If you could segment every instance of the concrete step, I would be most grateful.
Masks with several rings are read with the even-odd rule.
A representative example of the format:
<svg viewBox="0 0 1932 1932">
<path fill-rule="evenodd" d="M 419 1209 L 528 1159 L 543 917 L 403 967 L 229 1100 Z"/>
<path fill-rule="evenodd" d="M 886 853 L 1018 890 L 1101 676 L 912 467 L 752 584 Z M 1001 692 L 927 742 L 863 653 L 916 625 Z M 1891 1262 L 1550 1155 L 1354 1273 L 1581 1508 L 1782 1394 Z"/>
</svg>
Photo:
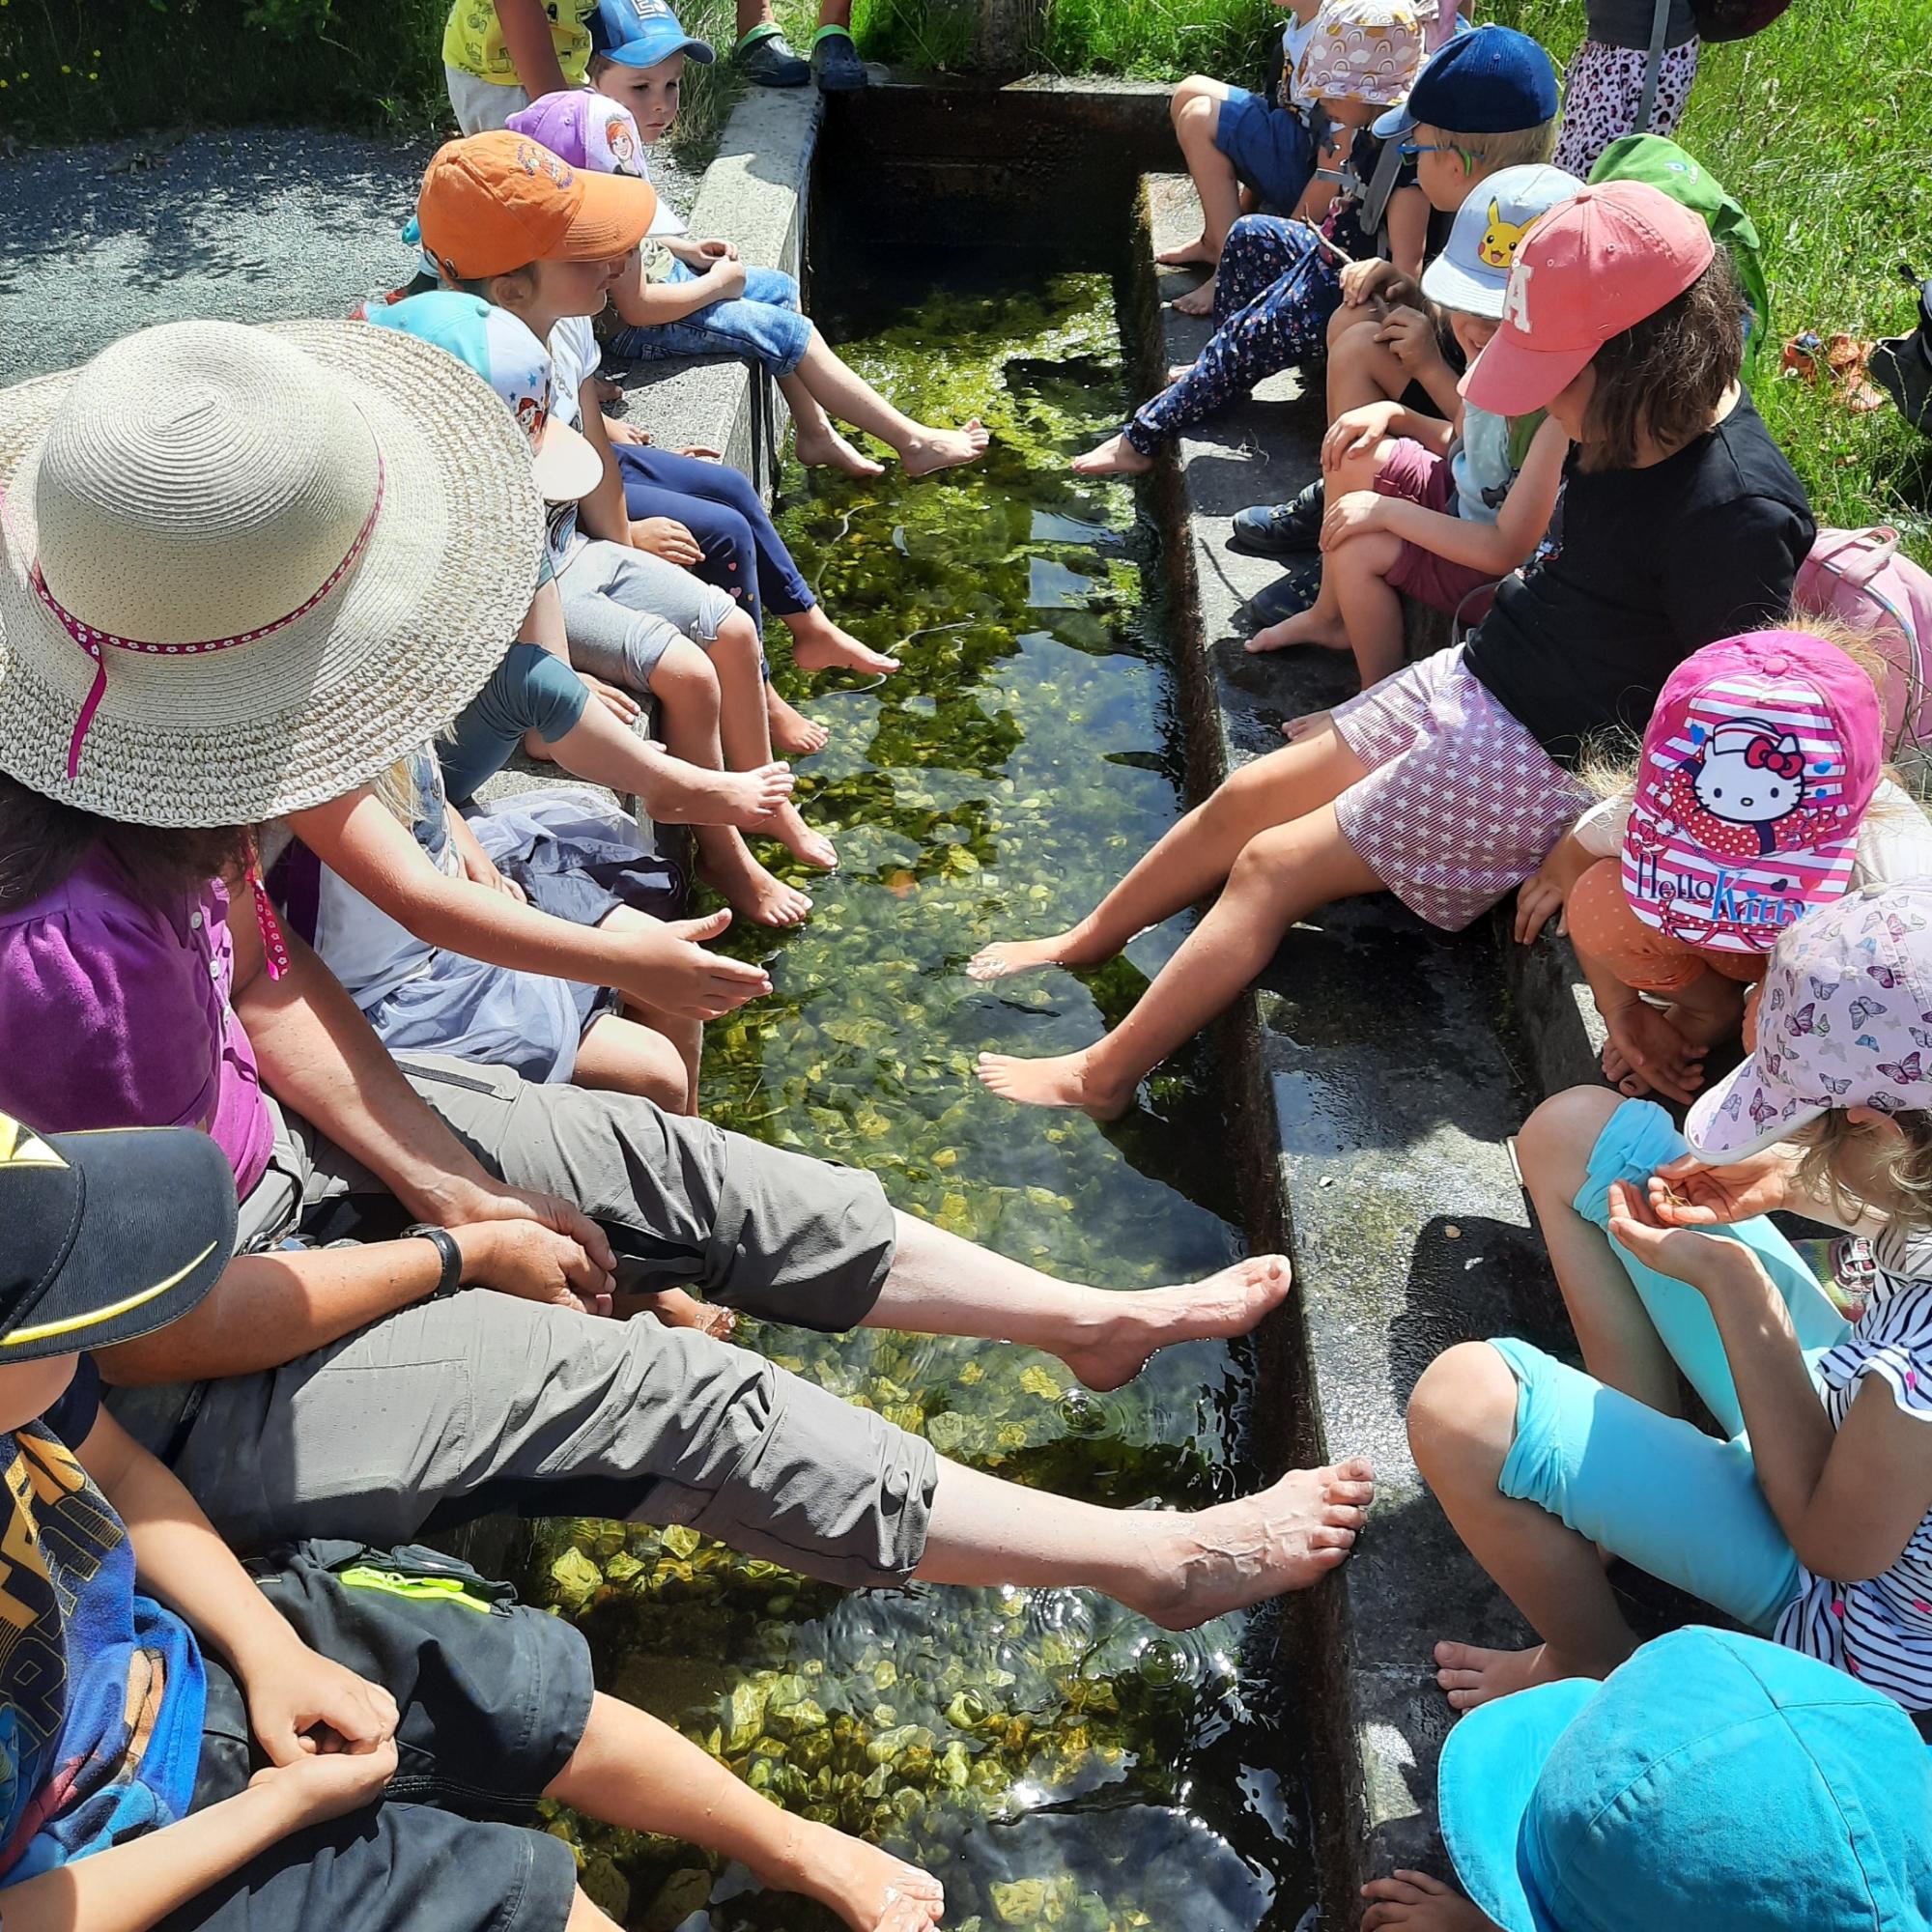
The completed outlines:
<svg viewBox="0 0 1932 1932">
<path fill-rule="evenodd" d="M 1506 1144 L 1559 1062 L 1529 1054 L 1512 1018 L 1522 1004 L 1492 927 L 1444 936 L 1385 896 L 1342 903 L 1295 928 L 1233 1021 L 1254 1045 L 1227 1062 L 1251 1070 L 1242 1102 L 1252 1159 L 1265 1163 L 1300 1287 L 1282 1354 L 1286 1381 L 1299 1374 L 1305 1405 L 1279 1404 L 1279 1457 L 1371 1455 L 1381 1493 L 1361 1548 L 1334 1584 L 1310 1593 L 1284 1665 L 1305 1690 L 1322 1821 L 1324 1895 L 1339 1925 L 1362 1879 L 1399 1863 L 1435 1862 L 1434 1767 L 1449 1715 L 1432 1681 L 1431 1643 L 1440 1635 L 1520 1643 L 1527 1634 L 1463 1549 L 1418 1478 L 1405 1439 L 1405 1402 L 1423 1367 L 1454 1341 L 1508 1330 L 1562 1349 L 1566 1329 Z M 1282 720 L 1327 704 L 1352 687 L 1352 665 L 1304 652 L 1251 658 L 1237 610 L 1279 567 L 1228 549 L 1229 517 L 1249 502 L 1285 499 L 1316 474 L 1324 417 L 1318 372 L 1308 392 L 1289 374 L 1186 435 L 1153 480 L 1177 601 L 1195 773 L 1203 784 L 1279 746 Z M 1148 301 L 1142 341 L 1150 385 L 1198 352 L 1208 326 Z M 1145 186 L 1151 247 L 1175 246 L 1198 233 L 1199 210 L 1185 179 L 1151 176 Z M 1539 964 L 1537 1024 L 1563 1010 L 1569 987 L 1557 954 Z M 1191 271 L 1159 275 L 1162 296 L 1179 293 L 1197 277 Z"/>
</svg>

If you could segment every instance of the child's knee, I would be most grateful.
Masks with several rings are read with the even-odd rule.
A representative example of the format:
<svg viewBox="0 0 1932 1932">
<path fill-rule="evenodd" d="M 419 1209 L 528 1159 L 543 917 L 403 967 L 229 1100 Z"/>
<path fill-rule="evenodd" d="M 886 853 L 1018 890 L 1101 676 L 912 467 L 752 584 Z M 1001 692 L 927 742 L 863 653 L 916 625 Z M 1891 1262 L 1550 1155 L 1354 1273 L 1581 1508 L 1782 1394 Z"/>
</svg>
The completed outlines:
<svg viewBox="0 0 1932 1932">
<path fill-rule="evenodd" d="M 1525 1182 L 1534 1191 L 1572 1201 L 1583 1185 L 1595 1150 L 1610 1121 L 1626 1103 L 1624 1096 L 1600 1086 L 1577 1086 L 1548 1097 L 1532 1113 L 1518 1136 L 1517 1152 Z"/>
<path fill-rule="evenodd" d="M 717 674 L 705 651 L 688 639 L 681 638 L 666 647 L 653 668 L 649 680 L 649 688 L 653 696 L 669 702 L 705 696 L 715 701 L 718 692 Z"/>
<path fill-rule="evenodd" d="M 1514 1375 L 1501 1354 L 1487 1342 L 1462 1342 L 1433 1360 L 1416 1383 L 1406 1406 L 1406 1423 L 1411 1452 L 1419 1471 L 1436 1493 L 1495 1487 L 1513 1435 L 1518 1394 Z"/>
</svg>

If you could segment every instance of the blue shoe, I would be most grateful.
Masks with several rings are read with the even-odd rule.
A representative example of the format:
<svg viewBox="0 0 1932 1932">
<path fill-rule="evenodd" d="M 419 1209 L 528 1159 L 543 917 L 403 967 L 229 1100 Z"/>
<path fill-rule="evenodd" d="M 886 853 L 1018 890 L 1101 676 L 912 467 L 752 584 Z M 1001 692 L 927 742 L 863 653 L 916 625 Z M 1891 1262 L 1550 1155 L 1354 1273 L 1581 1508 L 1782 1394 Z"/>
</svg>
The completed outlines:
<svg viewBox="0 0 1932 1932">
<path fill-rule="evenodd" d="M 867 72 L 849 33 L 839 29 L 822 31 L 811 47 L 810 69 L 821 93 L 855 91 L 867 85 Z"/>
<path fill-rule="evenodd" d="M 1322 481 L 1318 477 L 1287 503 L 1254 506 L 1237 513 L 1233 522 L 1232 547 L 1250 554 L 1273 556 L 1290 555 L 1318 547 L 1326 505 Z"/>
<path fill-rule="evenodd" d="M 1252 630 L 1259 631 L 1304 612 L 1314 606 L 1320 594 L 1322 573 L 1321 558 L 1317 555 L 1297 559 L 1284 575 L 1247 601 L 1246 614 Z"/>
<path fill-rule="evenodd" d="M 754 30 L 754 37 L 740 42 L 732 55 L 732 65 L 748 79 L 758 85 L 777 88 L 803 87 L 811 77 L 812 66 L 792 47 L 781 30 L 775 26 L 763 31 Z"/>
</svg>

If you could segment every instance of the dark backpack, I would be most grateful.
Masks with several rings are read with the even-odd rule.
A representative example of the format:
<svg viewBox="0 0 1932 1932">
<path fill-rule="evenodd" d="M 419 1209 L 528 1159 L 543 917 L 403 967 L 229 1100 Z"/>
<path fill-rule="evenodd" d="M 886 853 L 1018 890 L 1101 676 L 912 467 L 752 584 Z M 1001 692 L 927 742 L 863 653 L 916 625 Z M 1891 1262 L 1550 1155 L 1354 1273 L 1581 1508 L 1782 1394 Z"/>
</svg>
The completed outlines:
<svg viewBox="0 0 1932 1932">
<path fill-rule="evenodd" d="M 1926 435 L 1932 437 L 1932 279 L 1920 283 L 1913 270 L 1901 267 L 1901 274 L 1918 289 L 1917 327 L 1908 334 L 1881 340 L 1872 351 L 1868 366 L 1871 376 L 1887 390 L 1906 420 Z"/>
</svg>

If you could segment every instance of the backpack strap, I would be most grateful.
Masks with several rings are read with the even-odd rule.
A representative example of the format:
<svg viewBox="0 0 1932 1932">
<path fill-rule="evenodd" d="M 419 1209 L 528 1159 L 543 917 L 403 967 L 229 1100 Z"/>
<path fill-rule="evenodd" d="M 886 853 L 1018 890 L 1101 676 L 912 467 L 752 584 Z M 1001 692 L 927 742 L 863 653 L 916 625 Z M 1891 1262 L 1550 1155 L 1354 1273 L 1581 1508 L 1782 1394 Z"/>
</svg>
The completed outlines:
<svg viewBox="0 0 1932 1932">
<path fill-rule="evenodd" d="M 1383 142 L 1374 171 L 1365 190 L 1363 213 L 1363 228 L 1371 237 L 1378 237 L 1401 165 L 1400 140 L 1392 135 Z"/>
<path fill-rule="evenodd" d="M 1897 531 L 1889 526 L 1877 526 L 1861 529 L 1822 532 L 1807 559 L 1862 591 L 1895 555 L 1900 540 Z"/>
<path fill-rule="evenodd" d="M 1649 134 L 1659 86 L 1671 0 L 1654 0 L 1653 20 L 1636 125 L 1632 131 L 1637 134 Z"/>
</svg>

